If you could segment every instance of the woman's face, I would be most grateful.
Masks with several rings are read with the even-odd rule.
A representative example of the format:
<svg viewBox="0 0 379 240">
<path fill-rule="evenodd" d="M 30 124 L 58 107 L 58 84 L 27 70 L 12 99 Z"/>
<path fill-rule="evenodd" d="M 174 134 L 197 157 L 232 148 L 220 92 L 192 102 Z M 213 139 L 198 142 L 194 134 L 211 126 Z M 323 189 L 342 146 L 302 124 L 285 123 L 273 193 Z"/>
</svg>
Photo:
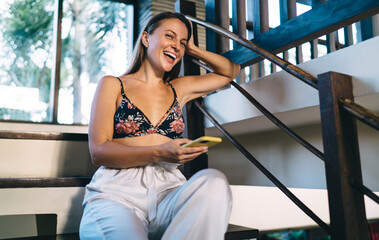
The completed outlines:
<svg viewBox="0 0 379 240">
<path fill-rule="evenodd" d="M 187 43 L 188 32 L 186 27 L 184 23 L 178 19 L 173 18 L 169 19 L 162 20 L 159 26 L 150 34 L 144 33 L 142 37 L 142 42 L 147 48 L 147 53 L 146 57 L 155 68 L 159 70 L 164 72 L 168 72 L 180 61 L 184 54 Z"/>
</svg>

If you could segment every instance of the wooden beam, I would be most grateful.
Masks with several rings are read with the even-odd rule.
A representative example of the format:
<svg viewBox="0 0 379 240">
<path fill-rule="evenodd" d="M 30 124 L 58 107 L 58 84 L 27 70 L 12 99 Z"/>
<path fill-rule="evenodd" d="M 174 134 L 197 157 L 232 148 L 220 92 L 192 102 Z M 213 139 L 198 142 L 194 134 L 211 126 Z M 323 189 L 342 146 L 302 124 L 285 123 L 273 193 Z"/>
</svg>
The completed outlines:
<svg viewBox="0 0 379 240">
<path fill-rule="evenodd" d="M 360 42 L 368 39 L 373 37 L 374 36 L 373 31 L 373 21 L 372 17 L 371 17 L 361 21 L 356 24 L 357 28 L 357 41 Z"/>
<path fill-rule="evenodd" d="M 49 178 L 41 177 L 40 178 L 36 177 L 37 178 L 0 178 L 0 189 L 7 188 L 34 188 L 57 187 L 83 187 L 87 185 L 91 181 L 91 177 L 53 177 Z"/>
<path fill-rule="evenodd" d="M 42 132 L 22 131 L 0 131 L 0 139 L 22 139 L 27 140 L 25 139 L 32 140 L 52 140 L 71 141 L 88 141 L 88 134 L 82 133 L 72 133 L 50 132 Z"/>
<path fill-rule="evenodd" d="M 213 23 L 224 28 L 229 29 L 229 27 L 231 20 L 229 17 L 229 11 L 228 0 L 205 0 L 206 17 L 206 21 Z M 225 37 L 216 34 L 212 31 L 206 28 L 206 50 L 217 53 L 223 53 L 230 50 L 229 47 L 229 39 Z"/>
<path fill-rule="evenodd" d="M 232 0 L 232 11 L 233 13 L 232 18 L 232 22 L 233 32 L 239 35 L 244 38 L 246 38 L 246 21 L 247 21 L 246 17 L 245 0 Z M 233 46 L 237 46 L 236 42 Z"/>
<path fill-rule="evenodd" d="M 344 27 L 344 41 L 345 47 L 349 46 L 354 44 L 353 39 L 352 29 L 352 25 L 348 25 L 350 26 Z"/>
<path fill-rule="evenodd" d="M 62 39 L 61 35 L 62 29 L 63 5 L 63 0 L 54 1 L 56 5 L 55 8 L 56 10 L 54 14 L 54 40 L 55 38 L 54 47 L 54 55 L 53 59 L 55 64 L 53 66 L 51 79 L 50 90 L 50 96 L 49 111 L 48 116 L 49 114 L 49 120 L 53 123 L 57 123 L 58 113 L 58 100 L 59 96 L 60 78 L 61 57 L 62 53 Z"/>
<path fill-rule="evenodd" d="M 317 39 L 310 41 L 311 49 L 311 59 L 313 59 L 318 57 L 318 46 L 317 48 L 318 43 L 318 39 Z"/>
<path fill-rule="evenodd" d="M 186 124 L 185 137 L 193 140 L 199 137 L 204 136 L 204 119 L 203 115 L 194 104 L 192 100 L 183 108 L 184 116 Z M 198 171 L 208 167 L 208 158 L 206 154 L 203 154 L 198 157 L 190 162 L 184 164 L 184 174 L 186 178 L 189 178 Z M 196 17 L 196 7 L 194 2 L 183 0 L 177 0 L 175 4 L 175 10 L 178 12 L 195 17 Z M 183 75 L 200 75 L 200 67 L 191 60 L 191 56 L 185 55 L 183 59 L 182 70 L 184 70 Z M 197 45 L 197 27 L 194 23 L 193 35 L 195 44 Z M 202 97 L 197 100 L 202 102 Z"/>
<path fill-rule="evenodd" d="M 344 1 L 334 0 L 330 0 L 301 15 L 296 17 L 277 27 L 250 40 L 259 46 L 271 51 L 276 54 L 329 33 L 373 15 L 379 12 L 379 1 L 375 0 L 348 0 Z M 222 55 L 243 66 L 251 65 L 261 60 L 260 56 L 252 51 L 240 46 Z"/>
<path fill-rule="evenodd" d="M 330 53 L 336 51 L 336 42 L 334 33 L 332 33 L 334 32 L 330 33 L 326 35 L 326 39 L 327 53 Z"/>
<path fill-rule="evenodd" d="M 245 0 L 232 0 L 232 22 L 233 32 L 244 38 L 246 38 L 246 15 Z M 245 70 L 243 69 L 236 78 L 236 81 L 241 84 L 246 82 L 246 77 Z M 233 47 L 237 47 L 239 43 L 233 42 Z"/>
<path fill-rule="evenodd" d="M 363 194 L 351 187 L 351 181 L 362 185 L 362 176 L 357 133 L 356 122 L 354 118 L 340 107 L 339 102 L 339 98 L 353 100 L 353 93 L 352 80 L 351 76 L 333 72 L 328 72 L 318 76 L 319 92 L 322 132 L 324 151 L 326 178 L 330 212 L 330 219 L 332 231 L 331 235 L 332 239 L 359 240 L 368 240 L 368 229 Z"/>
</svg>

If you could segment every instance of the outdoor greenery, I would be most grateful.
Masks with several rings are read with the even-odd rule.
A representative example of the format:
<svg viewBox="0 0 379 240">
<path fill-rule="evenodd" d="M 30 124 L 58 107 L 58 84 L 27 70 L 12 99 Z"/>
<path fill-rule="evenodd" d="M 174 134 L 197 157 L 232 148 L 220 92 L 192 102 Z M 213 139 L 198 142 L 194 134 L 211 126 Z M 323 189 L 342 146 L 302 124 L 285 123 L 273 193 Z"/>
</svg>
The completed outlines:
<svg viewBox="0 0 379 240">
<path fill-rule="evenodd" d="M 39 95 L 41 101 L 47 104 L 49 100 L 51 75 L 51 50 L 54 12 L 50 10 L 52 5 L 51 0 L 24 0 L 22 1 L 15 1 L 9 5 L 8 14 L 1 14 L 0 20 L 3 35 L 1 39 L 3 43 L 0 55 L 1 59 L 1 85 L 37 88 L 41 91 Z M 4 118 L 7 114 L 9 119 L 30 120 L 30 113 L 13 110 L 6 111 L 4 108 L 0 113 L 0 117 Z M 46 120 L 46 113 L 41 120 Z"/>
<path fill-rule="evenodd" d="M 54 0 L 9 0 L 0 4 L 0 85 L 9 86 L 35 88 L 39 90 L 39 103 L 32 112 L 15 109 L 1 109 L 0 118 L 5 119 L 20 120 L 51 121 L 49 105 L 51 100 L 51 91 L 52 71 L 55 64 L 54 54 L 56 50 L 54 36 L 54 13 L 57 9 Z M 74 123 L 82 123 L 81 109 L 82 101 L 82 77 L 84 73 L 92 83 L 96 83 L 104 73 L 107 60 L 104 56 L 112 41 L 108 40 L 110 33 L 119 37 L 126 32 L 126 16 L 124 10 L 120 6 L 125 4 L 104 0 L 63 0 L 63 6 L 61 59 L 60 76 L 60 88 L 65 90 L 73 96 L 72 114 Z"/>
</svg>

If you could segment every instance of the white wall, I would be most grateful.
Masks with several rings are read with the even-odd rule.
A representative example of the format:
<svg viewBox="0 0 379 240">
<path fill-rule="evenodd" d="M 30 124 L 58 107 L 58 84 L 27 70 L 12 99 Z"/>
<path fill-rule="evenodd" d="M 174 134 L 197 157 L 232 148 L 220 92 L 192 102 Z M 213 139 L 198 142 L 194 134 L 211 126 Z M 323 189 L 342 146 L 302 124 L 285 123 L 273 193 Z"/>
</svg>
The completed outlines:
<svg viewBox="0 0 379 240">
<path fill-rule="evenodd" d="M 379 111 L 379 70 L 378 66 L 379 44 L 379 36 L 360 43 L 312 60 L 298 66 L 315 76 L 330 71 L 347 74 L 353 77 L 354 96 L 357 102 L 370 109 L 375 111 Z M 319 103 L 318 91 L 284 71 L 280 71 L 245 84 L 241 85 L 264 106 L 273 113 L 279 115 L 277 116 L 291 126 L 319 122 L 319 111 L 318 107 Z M 273 129 L 273 124 L 268 125 L 262 122 L 261 118 L 262 114 L 235 89 L 231 88 L 226 90 L 215 93 L 205 98 L 204 103 L 207 108 L 216 118 L 221 124 L 225 124 L 238 134 L 242 133 L 258 131 L 264 129 Z M 213 124 L 206 120 L 206 126 L 211 134 L 218 134 L 218 132 L 212 128 Z"/>
<path fill-rule="evenodd" d="M 284 230 L 294 228 L 300 228 L 317 227 L 316 223 L 304 213 L 281 192 L 278 188 L 268 187 L 232 185 L 233 202 L 233 206 L 230 223 L 234 224 L 258 229 L 262 231 Z M 318 216 L 325 222 L 329 224 L 329 215 L 327 194 L 326 190 L 318 189 L 290 188 L 289 190 L 293 193 L 304 203 Z M 379 219 L 379 205 L 365 196 L 366 215 L 368 219 Z M 379 191 L 375 193 L 379 195 Z"/>
<path fill-rule="evenodd" d="M 0 139 L 0 177 L 58 177 L 81 176 L 91 176 L 96 169 L 91 162 L 87 141 L 67 141 L 45 140 L 4 139 Z M 70 126 L 46 124 L 33 124 L 11 123 L 4 122 L 0 124 L 0 129 L 9 131 L 13 130 L 22 131 L 47 132 L 67 132 L 86 133 L 88 126 Z"/>
<path fill-rule="evenodd" d="M 315 156 L 280 130 L 272 130 L 267 131 L 234 136 L 254 157 L 288 187 L 305 188 L 324 189 L 326 186 L 324 162 Z M 225 173 L 231 184 L 242 185 L 265 186 L 273 186 L 273 184 L 248 160 L 233 146 L 229 140 L 223 138 L 223 142 L 209 149 L 209 166 L 215 168 L 219 169 Z M 376 171 L 379 169 L 379 132 L 373 130 L 364 124 L 358 123 L 358 135 L 364 184 L 372 190 L 379 191 L 379 176 Z M 320 124 L 313 124 L 294 128 L 293 130 L 313 145 L 323 153 L 321 130 Z"/>
</svg>

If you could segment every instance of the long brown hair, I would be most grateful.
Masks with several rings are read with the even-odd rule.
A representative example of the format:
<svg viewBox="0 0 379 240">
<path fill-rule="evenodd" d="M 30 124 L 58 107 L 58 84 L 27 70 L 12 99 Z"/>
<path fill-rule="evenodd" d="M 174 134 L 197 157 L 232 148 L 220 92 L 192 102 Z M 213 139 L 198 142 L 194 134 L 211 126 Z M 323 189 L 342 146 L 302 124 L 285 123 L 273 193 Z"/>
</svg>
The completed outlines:
<svg viewBox="0 0 379 240">
<path fill-rule="evenodd" d="M 175 18 L 173 19 L 178 19 L 184 23 L 188 31 L 187 41 L 190 39 L 192 31 L 190 22 L 186 19 L 184 15 L 176 12 L 162 12 L 152 17 L 145 26 L 141 32 L 136 42 L 131 61 L 131 63 L 127 71 L 122 75 L 125 75 L 137 72 L 140 68 L 145 57 L 146 51 L 146 47 L 142 44 L 141 40 L 143 32 L 147 32 L 148 34 L 152 34 L 160 25 L 163 20 L 170 19 Z M 168 82 L 178 77 L 180 71 L 181 63 L 181 59 L 170 71 L 165 73 L 163 78 L 164 82 Z"/>
</svg>

